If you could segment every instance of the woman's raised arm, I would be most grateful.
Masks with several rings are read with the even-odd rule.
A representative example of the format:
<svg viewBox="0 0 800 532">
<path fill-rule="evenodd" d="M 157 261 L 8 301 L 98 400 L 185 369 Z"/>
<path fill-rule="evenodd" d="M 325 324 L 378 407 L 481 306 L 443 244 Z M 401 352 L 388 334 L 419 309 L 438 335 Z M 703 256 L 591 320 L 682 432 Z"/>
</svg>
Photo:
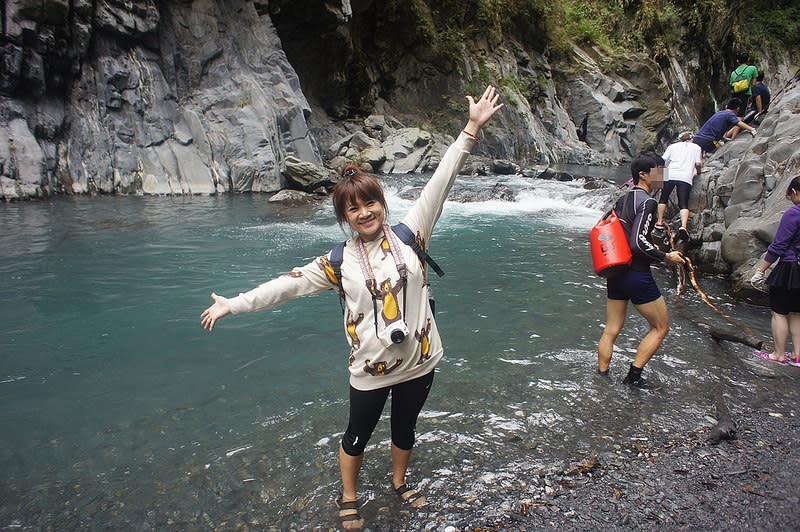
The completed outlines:
<svg viewBox="0 0 800 532">
<path fill-rule="evenodd" d="M 483 126 L 504 104 L 497 104 L 500 96 L 493 86 L 488 86 L 481 97 L 476 102 L 472 96 L 466 96 L 469 103 L 469 119 L 463 131 L 457 136 L 456 140 L 448 149 L 430 180 L 424 188 L 418 200 L 403 220 L 405 224 L 425 242 L 427 242 L 440 215 L 443 204 L 452 186 L 458 172 L 463 165 L 471 149 L 478 140 L 477 135 Z"/>
</svg>

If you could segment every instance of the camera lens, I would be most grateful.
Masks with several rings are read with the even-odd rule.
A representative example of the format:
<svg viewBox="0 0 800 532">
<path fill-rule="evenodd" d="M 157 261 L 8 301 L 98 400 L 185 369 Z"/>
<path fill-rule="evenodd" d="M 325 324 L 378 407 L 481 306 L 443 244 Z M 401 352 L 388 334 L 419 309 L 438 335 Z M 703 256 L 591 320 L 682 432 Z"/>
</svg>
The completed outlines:
<svg viewBox="0 0 800 532">
<path fill-rule="evenodd" d="M 391 333 L 390 337 L 392 342 L 396 344 L 399 344 L 403 342 L 405 338 L 405 334 L 401 331 L 400 330 L 396 330 Z"/>
</svg>

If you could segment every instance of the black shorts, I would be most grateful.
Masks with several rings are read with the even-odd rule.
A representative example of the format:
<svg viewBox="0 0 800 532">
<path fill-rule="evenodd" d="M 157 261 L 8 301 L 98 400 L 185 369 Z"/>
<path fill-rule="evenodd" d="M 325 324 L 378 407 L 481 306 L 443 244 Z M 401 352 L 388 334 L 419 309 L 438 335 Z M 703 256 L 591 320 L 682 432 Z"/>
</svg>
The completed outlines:
<svg viewBox="0 0 800 532">
<path fill-rule="evenodd" d="M 678 204 L 680 209 L 688 209 L 689 197 L 692 185 L 683 181 L 678 181 L 668 180 L 664 182 L 659 201 L 660 204 L 667 204 L 668 201 L 673 189 L 677 189 L 677 194 Z"/>
<path fill-rule="evenodd" d="M 361 456 L 378 422 L 388 395 L 392 393 L 391 420 L 392 442 L 401 450 L 412 450 L 415 438 L 415 429 L 417 418 L 426 400 L 434 379 L 434 370 L 427 375 L 391 386 L 373 390 L 363 391 L 350 387 L 350 418 L 347 429 L 342 439 L 342 449 L 350 456 Z"/>
<path fill-rule="evenodd" d="M 718 144 L 711 140 L 704 139 L 695 137 L 692 141 L 693 142 L 702 148 L 702 150 L 708 153 L 712 153 L 718 148 Z"/>
<path fill-rule="evenodd" d="M 651 272 L 642 272 L 630 269 L 616 277 L 612 277 L 607 280 L 607 298 L 611 300 L 630 300 L 633 304 L 638 305 L 645 304 L 657 300 L 661 295 L 659 288 L 656 284 Z"/>
</svg>

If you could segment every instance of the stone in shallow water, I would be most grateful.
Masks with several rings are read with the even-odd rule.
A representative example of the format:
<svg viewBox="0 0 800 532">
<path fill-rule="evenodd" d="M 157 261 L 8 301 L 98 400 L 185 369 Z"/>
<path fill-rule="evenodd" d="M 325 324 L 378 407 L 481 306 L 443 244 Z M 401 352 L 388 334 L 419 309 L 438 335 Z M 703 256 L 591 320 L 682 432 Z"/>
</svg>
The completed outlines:
<svg viewBox="0 0 800 532">
<path fill-rule="evenodd" d="M 520 167 L 516 164 L 511 161 L 503 159 L 499 159 L 492 162 L 492 169 L 493 173 L 501 175 L 505 175 L 516 174 L 520 172 Z"/>
<path fill-rule="evenodd" d="M 270 197 L 269 202 L 299 203 L 309 203 L 315 200 L 316 196 L 312 194 L 300 191 L 284 189 Z"/>
</svg>

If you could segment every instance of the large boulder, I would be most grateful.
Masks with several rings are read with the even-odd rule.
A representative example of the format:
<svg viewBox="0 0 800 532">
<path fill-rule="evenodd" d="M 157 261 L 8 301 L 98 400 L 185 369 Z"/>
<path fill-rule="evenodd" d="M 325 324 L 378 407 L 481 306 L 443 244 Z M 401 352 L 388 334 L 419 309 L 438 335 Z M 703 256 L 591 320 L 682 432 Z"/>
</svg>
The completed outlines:
<svg viewBox="0 0 800 532">
<path fill-rule="evenodd" d="M 754 256 L 758 256 L 765 251 L 767 246 L 759 239 L 753 227 L 753 220 L 746 218 L 741 218 L 728 227 L 723 236 L 721 243 L 722 258 L 731 265 L 737 266 Z"/>
<path fill-rule="evenodd" d="M 783 214 L 791 204 L 785 199 L 785 192 L 791 179 L 800 173 L 800 145 L 796 141 L 800 133 L 800 86 L 795 79 L 776 97 L 755 138 L 743 132 L 733 141 L 726 143 L 712 155 L 707 156 L 705 169 L 695 181 L 690 202 L 692 213 L 692 238 L 700 241 L 700 246 L 690 251 L 697 266 L 704 270 L 722 273 L 732 272 L 730 279 L 734 293 L 748 298 L 761 297 L 747 284 L 758 262 L 773 239 Z"/>
<path fill-rule="evenodd" d="M 520 174 L 520 166 L 513 162 L 505 159 L 497 159 L 492 161 L 492 169 L 493 173 L 501 175 Z"/>
<path fill-rule="evenodd" d="M 385 151 L 382 147 L 376 146 L 370 146 L 361 151 L 359 158 L 362 161 L 369 164 L 373 168 L 380 168 L 386 160 L 387 156 Z"/>
<path fill-rule="evenodd" d="M 276 193 L 269 198 L 268 202 L 277 203 L 292 204 L 292 205 L 313 203 L 319 199 L 319 196 L 305 192 L 296 190 L 285 189 Z"/>
<path fill-rule="evenodd" d="M 424 157 L 430 152 L 433 138 L 430 133 L 419 128 L 402 128 L 391 134 L 381 145 L 386 155 L 386 160 L 380 168 L 383 173 L 408 173 L 417 171 L 420 167 Z"/>
<path fill-rule="evenodd" d="M 282 173 L 285 177 L 292 188 L 307 192 L 311 192 L 320 188 L 330 186 L 334 184 L 336 179 L 332 172 L 321 166 L 315 165 L 291 156 L 286 158 L 282 169 Z"/>
<path fill-rule="evenodd" d="M 13 187 L 9 182 L 3 188 L 3 197 L 15 199 L 29 197 L 40 197 L 49 193 L 49 184 L 45 173 L 46 165 L 45 154 L 34 135 L 29 129 L 26 121 L 20 118 L 16 118 L 9 121 L 6 128 L 0 128 L 0 161 L 3 161 L 3 177 L 8 181 L 14 181 Z M 5 196 L 5 190 L 9 190 L 9 196 Z"/>
</svg>

